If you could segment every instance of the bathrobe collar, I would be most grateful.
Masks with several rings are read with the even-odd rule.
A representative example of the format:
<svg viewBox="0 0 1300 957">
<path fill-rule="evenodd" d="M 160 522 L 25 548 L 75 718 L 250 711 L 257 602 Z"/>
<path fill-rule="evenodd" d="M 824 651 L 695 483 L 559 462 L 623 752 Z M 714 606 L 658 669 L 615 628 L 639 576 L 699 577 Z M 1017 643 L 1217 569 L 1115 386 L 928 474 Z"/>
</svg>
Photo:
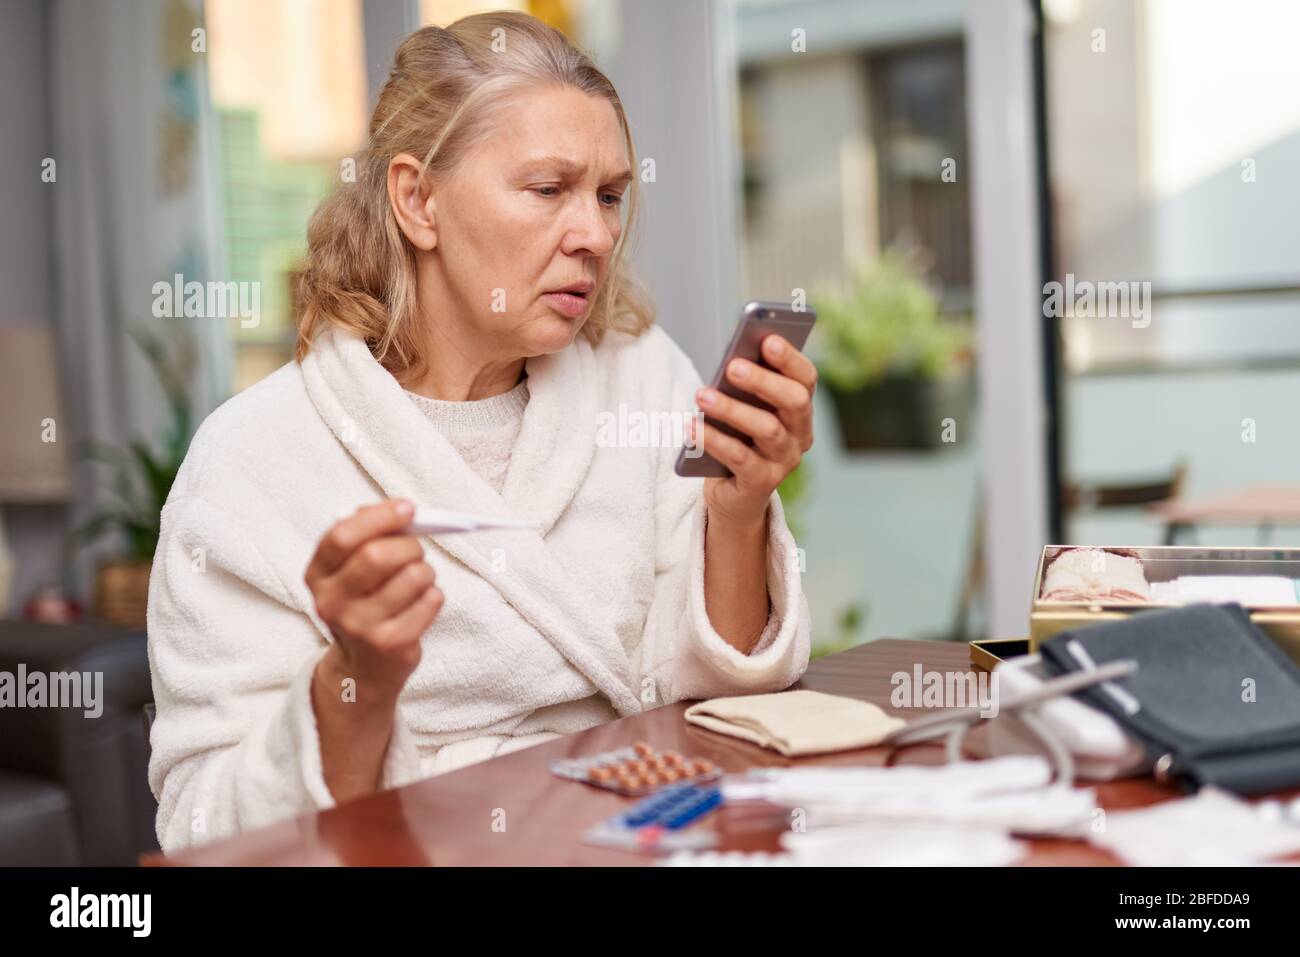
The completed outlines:
<svg viewBox="0 0 1300 957">
<path fill-rule="evenodd" d="M 640 704 L 631 686 L 629 660 L 616 634 L 544 539 L 582 485 L 594 457 L 599 371 L 591 345 L 581 338 L 559 353 L 527 359 L 529 397 L 501 494 L 475 473 L 373 356 L 361 337 L 334 327 L 320 333 L 301 365 L 308 395 L 328 428 L 387 497 L 405 497 L 418 505 L 540 521 L 540 531 L 495 531 L 430 537 L 436 546 L 495 586 L 505 600 L 604 694 L 622 716 L 640 711 Z"/>
</svg>

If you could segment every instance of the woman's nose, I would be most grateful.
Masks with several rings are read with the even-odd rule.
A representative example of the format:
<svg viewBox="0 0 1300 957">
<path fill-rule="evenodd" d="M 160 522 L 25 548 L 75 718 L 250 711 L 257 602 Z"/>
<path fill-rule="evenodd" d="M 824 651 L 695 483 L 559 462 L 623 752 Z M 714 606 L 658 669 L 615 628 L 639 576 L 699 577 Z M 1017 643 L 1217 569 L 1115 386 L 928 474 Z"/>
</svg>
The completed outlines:
<svg viewBox="0 0 1300 957">
<path fill-rule="evenodd" d="M 563 248 L 566 254 L 573 254 L 584 251 L 597 256 L 606 256 L 612 251 L 615 241 L 615 237 L 597 197 L 591 196 L 580 200 L 571 207 Z"/>
</svg>

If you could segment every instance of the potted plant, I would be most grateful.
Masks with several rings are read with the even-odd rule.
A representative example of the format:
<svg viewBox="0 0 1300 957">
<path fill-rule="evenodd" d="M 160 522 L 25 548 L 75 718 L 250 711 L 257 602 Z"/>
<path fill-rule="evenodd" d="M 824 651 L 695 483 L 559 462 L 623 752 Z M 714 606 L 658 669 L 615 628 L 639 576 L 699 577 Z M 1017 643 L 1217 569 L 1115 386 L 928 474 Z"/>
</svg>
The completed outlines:
<svg viewBox="0 0 1300 957">
<path fill-rule="evenodd" d="M 856 271 L 848 292 L 814 297 L 818 314 L 816 356 L 820 379 L 832 397 L 846 449 L 928 449 L 963 441 L 968 430 L 973 396 L 971 368 L 971 332 L 969 323 L 940 315 L 938 295 L 925 283 L 908 256 L 894 250 Z"/>
<path fill-rule="evenodd" d="M 135 332 L 130 334 L 144 354 L 165 396 L 168 415 L 160 449 L 141 439 L 132 440 L 123 448 L 89 439 L 79 444 L 80 456 L 111 468 L 112 478 L 106 485 L 114 500 L 99 509 L 72 534 L 84 544 L 116 531 L 125 540 L 125 553 L 101 563 L 95 573 L 94 616 L 111 624 L 144 627 L 149 575 L 160 532 L 160 515 L 192 437 L 193 413 L 187 386 L 194 361 L 187 345 L 170 345 L 162 338 Z"/>
</svg>

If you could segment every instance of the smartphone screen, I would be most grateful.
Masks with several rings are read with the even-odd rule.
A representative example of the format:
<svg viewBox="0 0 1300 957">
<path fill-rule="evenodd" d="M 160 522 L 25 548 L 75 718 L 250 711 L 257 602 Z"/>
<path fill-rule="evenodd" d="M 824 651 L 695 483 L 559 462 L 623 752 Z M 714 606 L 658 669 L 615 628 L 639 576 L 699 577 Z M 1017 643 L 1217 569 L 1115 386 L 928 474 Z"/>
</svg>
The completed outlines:
<svg viewBox="0 0 1300 957">
<path fill-rule="evenodd" d="M 795 349 L 802 349 L 817 317 L 811 308 L 797 311 L 787 304 L 769 302 L 751 301 L 745 306 L 730 343 L 710 384 L 719 392 L 768 411 L 773 407 L 756 396 L 738 388 L 727 379 L 725 373 L 728 364 L 735 358 L 746 359 L 767 368 L 773 368 L 761 355 L 761 343 L 770 334 L 782 335 Z M 692 443 L 682 449 L 675 466 L 676 474 L 686 477 L 730 477 L 732 473 L 727 467 L 706 453 L 700 445 Z M 729 425 L 706 416 L 704 422 L 752 446 L 752 439 Z"/>
</svg>

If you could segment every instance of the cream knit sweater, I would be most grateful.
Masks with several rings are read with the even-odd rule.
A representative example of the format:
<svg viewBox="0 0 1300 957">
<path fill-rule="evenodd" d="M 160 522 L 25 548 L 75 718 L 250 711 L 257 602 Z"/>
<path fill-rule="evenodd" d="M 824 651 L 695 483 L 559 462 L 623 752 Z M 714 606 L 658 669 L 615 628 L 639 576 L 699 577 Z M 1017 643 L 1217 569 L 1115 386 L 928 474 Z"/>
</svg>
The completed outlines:
<svg viewBox="0 0 1300 957">
<path fill-rule="evenodd" d="M 484 399 L 459 402 L 434 399 L 408 392 L 409 396 L 471 469 L 498 492 L 502 490 L 512 450 L 523 420 L 523 415 L 528 399 L 527 379 L 524 379 L 508 392 Z"/>
</svg>

